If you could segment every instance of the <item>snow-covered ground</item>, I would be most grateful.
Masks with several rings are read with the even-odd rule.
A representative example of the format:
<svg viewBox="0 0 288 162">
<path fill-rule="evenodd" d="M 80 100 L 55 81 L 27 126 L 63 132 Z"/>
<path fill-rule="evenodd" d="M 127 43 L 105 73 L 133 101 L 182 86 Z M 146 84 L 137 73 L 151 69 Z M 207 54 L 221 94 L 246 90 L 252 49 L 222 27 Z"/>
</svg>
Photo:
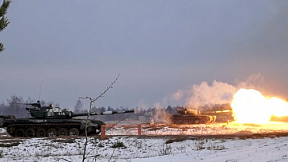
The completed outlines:
<svg viewBox="0 0 288 162">
<path fill-rule="evenodd" d="M 89 138 L 87 161 L 161 161 L 238 161 L 288 161 L 288 137 L 255 139 L 247 139 L 243 140 L 239 139 L 181 139 L 175 139 L 152 137 L 144 138 L 125 136 L 120 136 L 118 137 L 112 137 L 108 139 L 102 140 L 95 138 Z M 64 161 L 81 161 L 83 152 L 84 138 L 55 138 L 51 139 L 43 138 L 35 138 L 33 139 L 1 139 L 0 157 L 0 161 Z"/>
<path fill-rule="evenodd" d="M 86 161 L 164 161 L 225 161 L 229 162 L 250 161 L 288 161 L 288 136 L 279 137 L 275 136 L 249 136 L 254 133 L 267 133 L 275 131 L 280 131 L 280 128 L 273 126 L 269 127 L 249 126 L 226 125 L 220 124 L 214 124 L 212 125 L 204 125 L 182 126 L 180 127 L 155 125 L 151 127 L 143 125 L 143 136 L 137 136 L 137 128 L 117 127 L 107 130 L 106 134 L 109 135 L 107 139 L 101 140 L 99 136 L 88 138 L 87 157 Z M 83 150 L 85 141 L 85 137 L 48 138 L 22 138 L 0 137 L 0 161 L 78 161 L 82 161 Z M 244 134 L 244 136 L 236 136 L 221 138 L 217 137 L 201 138 L 201 134 L 210 134 L 214 135 L 237 134 Z M 282 132 L 286 132 L 283 125 L 281 127 Z M 174 135 L 169 137 L 168 133 Z M 3 128 L 0 133 L 4 133 Z"/>
</svg>

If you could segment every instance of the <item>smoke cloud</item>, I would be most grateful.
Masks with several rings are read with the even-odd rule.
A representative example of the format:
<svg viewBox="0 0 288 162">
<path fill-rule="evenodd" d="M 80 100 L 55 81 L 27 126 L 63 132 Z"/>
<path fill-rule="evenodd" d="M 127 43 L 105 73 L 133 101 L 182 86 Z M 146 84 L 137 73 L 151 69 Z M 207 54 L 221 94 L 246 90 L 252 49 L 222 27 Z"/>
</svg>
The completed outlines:
<svg viewBox="0 0 288 162">
<path fill-rule="evenodd" d="M 153 106 L 155 106 L 155 112 L 153 116 L 153 121 L 156 123 L 161 123 L 170 124 L 171 122 L 171 114 L 170 114 L 165 111 L 166 109 L 165 107 L 161 107 L 159 103 L 157 103 Z"/>
<path fill-rule="evenodd" d="M 255 75 L 250 75 L 246 80 L 242 81 L 235 81 L 238 82 L 234 85 L 219 81 L 214 80 L 210 86 L 206 81 L 201 82 L 199 85 L 193 85 L 190 89 L 186 90 L 182 90 L 180 89 L 178 90 L 174 93 L 167 97 L 163 99 L 163 105 L 168 103 L 173 106 L 186 106 L 194 109 L 199 110 L 205 106 L 205 108 L 215 105 L 226 104 L 230 104 L 233 98 L 233 96 L 236 92 L 238 90 L 241 88 L 251 89 L 252 88 L 260 91 L 263 89 L 263 85 L 264 77 L 260 74 L 253 74 Z"/>
<path fill-rule="evenodd" d="M 203 82 L 199 85 L 193 85 L 190 91 L 191 91 L 192 96 L 188 97 L 186 104 L 188 107 L 199 108 L 199 107 L 204 105 L 223 104 L 229 103 L 232 99 L 234 94 L 237 90 L 235 86 L 225 83 L 217 81 L 213 81 L 212 85 L 210 87 L 207 82 Z"/>
</svg>

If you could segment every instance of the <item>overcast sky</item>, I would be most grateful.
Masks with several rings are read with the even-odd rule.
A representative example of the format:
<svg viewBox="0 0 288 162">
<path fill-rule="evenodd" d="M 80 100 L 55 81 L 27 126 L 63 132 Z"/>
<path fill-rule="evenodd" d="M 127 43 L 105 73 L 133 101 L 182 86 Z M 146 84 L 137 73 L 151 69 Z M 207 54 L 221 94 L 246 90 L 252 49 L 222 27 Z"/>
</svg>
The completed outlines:
<svg viewBox="0 0 288 162">
<path fill-rule="evenodd" d="M 264 81 L 263 87 L 269 95 L 275 95 L 288 98 L 288 15 L 288 1 L 282 0 L 240 0 L 142 0 L 100 1 L 44 0 L 12 1 L 7 16 L 10 21 L 9 26 L 0 33 L 0 42 L 4 44 L 6 50 L 0 54 L 0 102 L 6 102 L 12 95 L 21 96 L 24 100 L 30 97 L 36 101 L 39 97 L 43 100 L 59 103 L 61 107 L 73 108 L 79 96 L 85 96 L 96 97 L 120 74 L 119 78 L 113 88 L 106 93 L 104 97 L 96 102 L 95 106 L 130 107 L 143 106 L 152 107 L 155 103 L 168 104 L 175 106 L 182 103 L 171 102 L 163 103 L 164 99 L 180 90 L 188 90 L 194 85 L 199 85 L 204 81 L 211 85 L 214 80 L 232 85 L 236 85 L 238 81 L 243 81 L 254 75 L 261 75 Z M 85 107 L 89 107 L 87 102 L 83 100 Z"/>
</svg>

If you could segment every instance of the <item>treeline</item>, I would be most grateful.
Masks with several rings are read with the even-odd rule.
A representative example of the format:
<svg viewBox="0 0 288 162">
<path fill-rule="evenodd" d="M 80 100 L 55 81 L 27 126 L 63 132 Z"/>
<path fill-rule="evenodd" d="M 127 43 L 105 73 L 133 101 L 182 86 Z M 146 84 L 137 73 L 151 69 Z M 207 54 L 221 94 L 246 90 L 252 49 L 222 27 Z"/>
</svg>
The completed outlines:
<svg viewBox="0 0 288 162">
<path fill-rule="evenodd" d="M 11 98 L 6 100 L 6 102 L 2 101 L 2 102 L 0 105 L 0 115 L 13 115 L 18 118 L 25 118 L 30 117 L 26 109 L 27 105 L 24 105 L 30 103 L 35 103 L 36 101 L 29 98 L 26 100 L 25 100 L 21 97 L 14 95 L 12 95 Z M 42 100 L 40 101 L 41 105 L 48 105 L 53 102 L 46 102 Z"/>
</svg>

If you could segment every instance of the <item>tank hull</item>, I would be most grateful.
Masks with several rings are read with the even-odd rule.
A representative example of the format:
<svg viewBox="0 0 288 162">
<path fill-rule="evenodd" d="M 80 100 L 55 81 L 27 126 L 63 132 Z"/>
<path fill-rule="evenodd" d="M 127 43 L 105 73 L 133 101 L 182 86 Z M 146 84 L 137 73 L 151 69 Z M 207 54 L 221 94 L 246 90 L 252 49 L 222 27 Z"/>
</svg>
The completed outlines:
<svg viewBox="0 0 288 162">
<path fill-rule="evenodd" d="M 204 115 L 199 115 L 195 116 L 191 115 L 173 115 L 171 120 L 173 124 L 207 124 L 212 123 L 216 120 L 216 116 Z"/>
<path fill-rule="evenodd" d="M 134 113 L 134 110 L 120 111 L 106 111 L 98 113 L 97 112 L 75 113 L 71 111 L 64 109 L 59 108 L 61 107 L 54 107 L 53 103 L 48 106 L 42 106 L 39 100 L 37 103 L 27 103 L 26 109 L 33 118 L 21 118 L 17 119 L 12 115 L 5 115 L 7 116 L 0 115 L 0 127 L 6 128 L 8 133 L 12 136 L 23 137 L 40 137 L 63 136 L 70 136 L 87 135 L 94 135 L 99 134 L 101 130 L 101 126 L 106 124 L 103 121 L 86 119 L 80 119 L 74 117 L 87 116 L 89 119 L 89 116 L 102 115 L 107 115 L 127 113 Z"/>
<path fill-rule="evenodd" d="M 7 133 L 12 136 L 15 137 L 44 137 L 67 136 L 74 136 L 85 135 L 85 130 L 86 120 L 84 119 L 44 119 L 24 118 L 26 119 L 22 119 L 6 120 L 2 121 L 2 127 L 6 127 Z M 97 120 L 89 120 L 91 119 L 87 120 L 87 134 L 90 135 L 94 135 L 99 134 L 101 130 L 101 126 L 106 124 L 104 122 Z"/>
</svg>

